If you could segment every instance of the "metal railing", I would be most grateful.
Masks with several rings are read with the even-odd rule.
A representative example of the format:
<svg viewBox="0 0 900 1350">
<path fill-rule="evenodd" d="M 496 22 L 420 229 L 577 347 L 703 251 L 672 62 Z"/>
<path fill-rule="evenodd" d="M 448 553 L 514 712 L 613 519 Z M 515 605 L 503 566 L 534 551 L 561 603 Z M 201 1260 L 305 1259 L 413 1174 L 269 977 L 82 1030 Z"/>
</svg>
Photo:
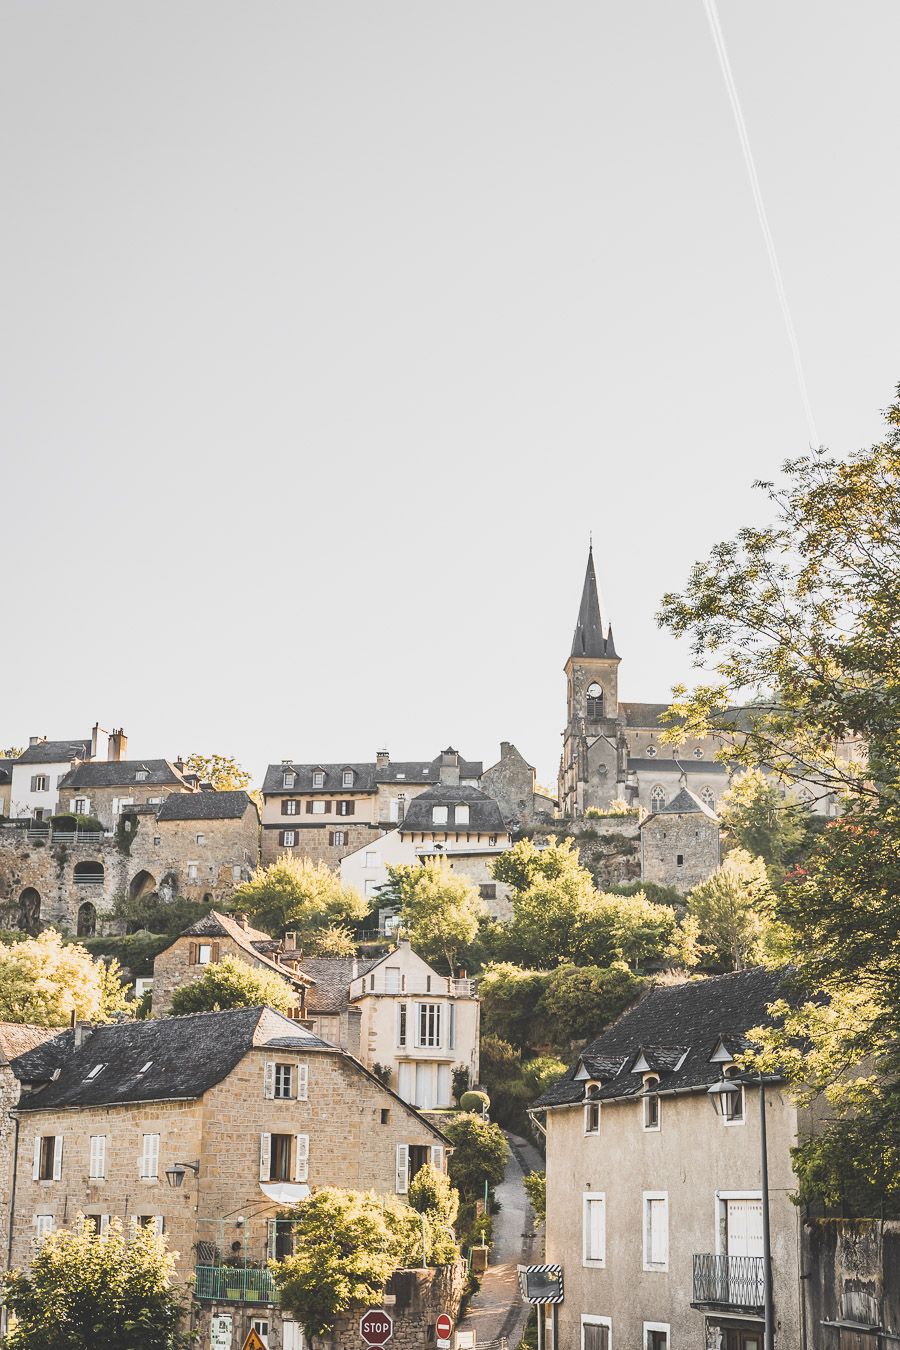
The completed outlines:
<svg viewBox="0 0 900 1350">
<path fill-rule="evenodd" d="M 0 828 L 13 832 L 15 836 L 24 838 L 30 842 L 40 841 L 69 844 L 81 844 L 93 846 L 99 845 L 102 841 L 111 837 L 111 832 L 78 829 L 68 830 L 46 827 L 32 827 L 24 828 L 11 822 L 5 824 Z"/>
<path fill-rule="evenodd" d="M 742 1309 L 761 1310 L 764 1304 L 764 1259 L 760 1256 L 745 1256 L 702 1254 L 695 1254 L 693 1258 L 693 1302 Z"/>
<path fill-rule="evenodd" d="M 213 1301 L 273 1304 L 277 1301 L 274 1281 L 270 1270 L 248 1267 L 197 1265 L 195 1269 L 194 1297 L 199 1300 Z"/>
</svg>

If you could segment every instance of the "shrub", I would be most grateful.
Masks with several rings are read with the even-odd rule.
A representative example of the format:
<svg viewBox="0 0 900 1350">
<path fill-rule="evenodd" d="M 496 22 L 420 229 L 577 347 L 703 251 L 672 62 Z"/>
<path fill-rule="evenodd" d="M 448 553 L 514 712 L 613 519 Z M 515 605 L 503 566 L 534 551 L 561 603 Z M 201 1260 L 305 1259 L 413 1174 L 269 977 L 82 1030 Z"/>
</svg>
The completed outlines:
<svg viewBox="0 0 900 1350">
<path fill-rule="evenodd" d="M 462 1110 L 475 1113 L 480 1115 L 490 1109 L 490 1098 L 486 1092 L 479 1090 L 468 1090 L 462 1094 L 459 1103 Z"/>
</svg>

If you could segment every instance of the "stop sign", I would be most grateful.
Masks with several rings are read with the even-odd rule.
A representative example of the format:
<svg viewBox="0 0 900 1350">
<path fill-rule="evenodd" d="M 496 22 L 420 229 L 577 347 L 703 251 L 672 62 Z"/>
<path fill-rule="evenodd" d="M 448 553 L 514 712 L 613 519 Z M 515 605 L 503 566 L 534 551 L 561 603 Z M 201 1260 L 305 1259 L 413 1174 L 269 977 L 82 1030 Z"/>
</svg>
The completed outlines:
<svg viewBox="0 0 900 1350">
<path fill-rule="evenodd" d="M 448 1314 L 443 1313 L 438 1316 L 435 1326 L 436 1337 L 442 1340 L 449 1340 L 452 1334 L 453 1326 L 452 1320 Z"/>
<path fill-rule="evenodd" d="M 360 1333 L 367 1346 L 382 1347 L 391 1339 L 393 1332 L 393 1319 L 388 1313 L 381 1309 L 370 1309 L 362 1317 L 360 1321 Z"/>
</svg>

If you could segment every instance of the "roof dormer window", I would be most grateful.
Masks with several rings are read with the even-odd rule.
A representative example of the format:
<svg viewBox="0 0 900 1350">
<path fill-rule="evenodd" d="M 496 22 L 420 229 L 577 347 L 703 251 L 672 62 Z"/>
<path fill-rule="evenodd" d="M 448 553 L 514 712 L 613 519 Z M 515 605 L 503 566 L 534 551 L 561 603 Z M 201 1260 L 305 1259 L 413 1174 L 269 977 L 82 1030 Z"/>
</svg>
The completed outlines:
<svg viewBox="0 0 900 1350">
<path fill-rule="evenodd" d="M 643 1106 L 643 1130 L 657 1133 L 661 1127 L 660 1098 L 657 1091 L 660 1080 L 658 1075 L 649 1073 L 644 1075 Z"/>
<path fill-rule="evenodd" d="M 448 821 L 448 806 L 434 806 L 432 809 L 432 823 L 435 825 L 446 825 Z"/>
<path fill-rule="evenodd" d="M 468 804 L 457 804 L 455 808 L 455 821 L 456 825 L 468 825 L 470 818 L 470 810 Z"/>
<path fill-rule="evenodd" d="M 292 771 L 285 771 L 283 774 L 283 789 L 293 789 L 296 781 L 296 774 Z"/>
<path fill-rule="evenodd" d="M 355 779 L 355 774 L 353 770 L 345 768 L 342 773 L 342 787 L 352 787 Z"/>
<path fill-rule="evenodd" d="M 149 1071 L 152 1065 L 152 1061 L 148 1061 L 143 1064 L 139 1070 L 139 1075 L 142 1075 Z"/>
<path fill-rule="evenodd" d="M 149 776 L 149 770 L 141 768 L 135 772 L 135 781 L 146 781 Z"/>
<path fill-rule="evenodd" d="M 102 1070 L 106 1067 L 104 1063 L 100 1063 L 93 1066 L 86 1076 L 85 1081 L 90 1081 L 98 1077 Z"/>
<path fill-rule="evenodd" d="M 325 774 L 324 770 L 314 770 L 312 777 L 312 784 L 314 788 L 323 788 L 325 784 Z"/>
</svg>

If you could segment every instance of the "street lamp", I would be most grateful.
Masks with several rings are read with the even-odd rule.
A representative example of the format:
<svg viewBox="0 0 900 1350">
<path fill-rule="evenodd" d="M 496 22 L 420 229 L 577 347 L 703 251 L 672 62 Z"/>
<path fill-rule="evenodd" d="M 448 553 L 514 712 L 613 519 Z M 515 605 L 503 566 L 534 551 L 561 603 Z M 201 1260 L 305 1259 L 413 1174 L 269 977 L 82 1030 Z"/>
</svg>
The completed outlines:
<svg viewBox="0 0 900 1350">
<path fill-rule="evenodd" d="M 186 1172 L 189 1168 L 196 1176 L 199 1172 L 199 1163 L 191 1163 L 177 1162 L 165 1171 L 166 1180 L 170 1187 L 177 1189 L 182 1187 Z"/>
<path fill-rule="evenodd" d="M 764 1344 L 764 1350 L 774 1350 L 774 1313 L 772 1279 L 771 1244 L 769 1217 L 769 1199 L 765 1081 L 761 1072 L 758 1077 L 760 1112 L 760 1150 L 763 1244 Z M 707 1093 L 717 1114 L 726 1118 L 731 1115 L 731 1105 L 736 1095 L 741 1092 L 741 1085 L 724 1077 L 709 1087 Z"/>
</svg>

